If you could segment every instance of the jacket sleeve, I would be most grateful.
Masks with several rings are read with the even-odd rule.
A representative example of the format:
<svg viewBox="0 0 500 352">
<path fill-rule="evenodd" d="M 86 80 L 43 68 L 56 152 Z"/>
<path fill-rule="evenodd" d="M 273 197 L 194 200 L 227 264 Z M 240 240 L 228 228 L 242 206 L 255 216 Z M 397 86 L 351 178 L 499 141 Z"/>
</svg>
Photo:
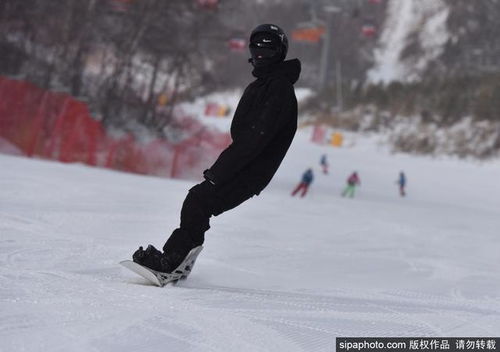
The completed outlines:
<svg viewBox="0 0 500 352">
<path fill-rule="evenodd" d="M 232 144 L 224 150 L 210 169 L 205 171 L 204 176 L 211 182 L 216 185 L 222 185 L 229 181 L 256 157 L 257 157 L 273 138 L 276 134 L 287 122 L 287 104 L 292 104 L 294 97 L 293 86 L 286 81 L 276 80 L 270 83 L 267 96 L 262 101 L 259 108 L 258 106 L 250 117 L 251 122 L 246 129 L 233 136 Z"/>
</svg>

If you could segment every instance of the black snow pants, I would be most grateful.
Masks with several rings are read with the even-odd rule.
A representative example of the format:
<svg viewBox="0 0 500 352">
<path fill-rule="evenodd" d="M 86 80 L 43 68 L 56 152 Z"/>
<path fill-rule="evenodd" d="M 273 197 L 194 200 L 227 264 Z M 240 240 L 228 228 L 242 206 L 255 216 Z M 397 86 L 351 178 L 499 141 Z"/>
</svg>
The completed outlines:
<svg viewBox="0 0 500 352">
<path fill-rule="evenodd" d="M 210 182 L 205 181 L 191 188 L 188 193 L 184 201 L 181 212 L 180 228 L 175 229 L 163 247 L 164 252 L 169 253 L 175 253 L 183 257 L 193 248 L 198 246 L 204 243 L 204 234 L 210 228 L 209 221 L 210 217 L 219 215 L 224 212 L 234 208 L 255 195 L 257 193 L 240 180 L 236 179 L 223 186 L 214 186 Z"/>
</svg>

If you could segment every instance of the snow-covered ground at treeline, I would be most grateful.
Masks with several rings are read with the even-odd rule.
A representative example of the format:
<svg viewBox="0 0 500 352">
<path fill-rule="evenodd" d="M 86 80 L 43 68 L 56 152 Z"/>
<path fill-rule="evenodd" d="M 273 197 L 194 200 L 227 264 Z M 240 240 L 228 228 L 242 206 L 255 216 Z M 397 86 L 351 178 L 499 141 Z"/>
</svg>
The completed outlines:
<svg viewBox="0 0 500 352">
<path fill-rule="evenodd" d="M 236 209 L 213 219 L 203 250 L 189 279 L 171 287 L 157 288 L 117 264 L 141 245 L 151 243 L 160 248 L 177 222 L 182 202 L 192 182 L 133 175 L 95 168 L 0 155 L 0 351 L 288 351 L 334 351 L 336 336 L 496 336 L 500 330 L 500 162 L 480 163 L 389 154 L 371 139 L 346 135 L 348 147 L 338 149 L 310 144 L 308 131 L 299 132 L 285 161 L 268 189 Z M 316 179 L 307 198 L 290 198 L 290 192 L 307 166 L 316 169 Z M 346 177 L 355 169 L 363 181 L 354 200 L 339 197 Z M 399 198 L 395 182 L 400 169 L 405 171 L 409 181 L 407 198 Z M 332 173 L 323 176 L 318 169 L 320 154 L 328 153 Z"/>
</svg>

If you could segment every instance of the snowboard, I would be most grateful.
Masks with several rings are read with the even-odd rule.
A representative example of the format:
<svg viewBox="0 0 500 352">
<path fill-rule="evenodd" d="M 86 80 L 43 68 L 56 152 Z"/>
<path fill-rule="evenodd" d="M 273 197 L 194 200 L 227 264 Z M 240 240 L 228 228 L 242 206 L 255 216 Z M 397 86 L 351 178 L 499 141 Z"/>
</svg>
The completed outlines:
<svg viewBox="0 0 500 352">
<path fill-rule="evenodd" d="M 147 267 L 141 265 L 131 260 L 125 260 L 120 262 L 121 265 L 141 276 L 156 286 L 162 287 L 171 282 L 177 282 L 178 280 L 187 278 L 191 271 L 199 254 L 203 248 L 203 246 L 198 246 L 190 251 L 182 263 L 171 273 L 165 273 L 153 270 Z"/>
</svg>

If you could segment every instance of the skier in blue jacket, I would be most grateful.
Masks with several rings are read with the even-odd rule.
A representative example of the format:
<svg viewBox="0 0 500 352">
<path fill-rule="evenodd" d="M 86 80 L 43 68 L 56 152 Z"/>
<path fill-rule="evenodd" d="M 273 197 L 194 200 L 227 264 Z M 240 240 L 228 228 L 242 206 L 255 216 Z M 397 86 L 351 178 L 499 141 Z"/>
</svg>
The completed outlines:
<svg viewBox="0 0 500 352">
<path fill-rule="evenodd" d="M 405 173 L 402 170 L 399 175 L 399 177 L 397 183 L 399 186 L 400 196 L 404 197 L 405 195 L 406 197 L 405 185 L 406 187 L 406 182 L 407 182 Z"/>
<path fill-rule="evenodd" d="M 292 196 L 294 196 L 300 191 L 302 191 L 301 196 L 301 198 L 305 196 L 310 186 L 314 179 L 313 170 L 310 168 L 303 173 L 301 181 L 292 193 Z"/>
<path fill-rule="evenodd" d="M 328 174 L 329 163 L 328 162 L 326 153 L 321 156 L 320 162 L 321 168 L 322 166 L 323 172 L 324 174 Z"/>
</svg>

